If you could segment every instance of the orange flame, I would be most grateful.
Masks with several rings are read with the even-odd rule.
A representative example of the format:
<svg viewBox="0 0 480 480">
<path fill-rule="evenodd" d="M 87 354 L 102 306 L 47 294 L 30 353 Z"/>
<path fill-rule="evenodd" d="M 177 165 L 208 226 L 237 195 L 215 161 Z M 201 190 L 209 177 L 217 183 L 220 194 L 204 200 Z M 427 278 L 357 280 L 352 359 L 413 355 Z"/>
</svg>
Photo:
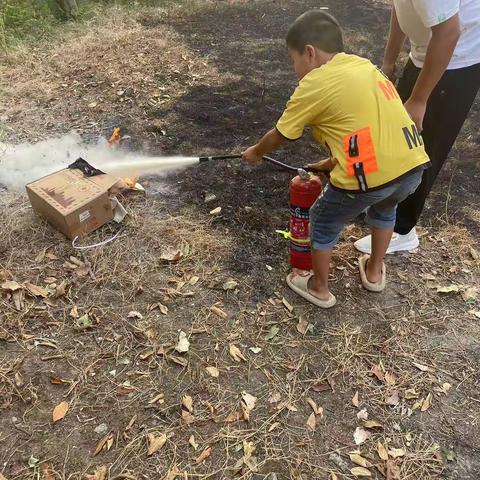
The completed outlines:
<svg viewBox="0 0 480 480">
<path fill-rule="evenodd" d="M 108 141 L 110 145 L 113 145 L 115 143 L 120 143 L 122 139 L 121 140 L 120 131 L 121 129 L 117 127 L 118 128 L 115 128 L 109 140 Z"/>
</svg>

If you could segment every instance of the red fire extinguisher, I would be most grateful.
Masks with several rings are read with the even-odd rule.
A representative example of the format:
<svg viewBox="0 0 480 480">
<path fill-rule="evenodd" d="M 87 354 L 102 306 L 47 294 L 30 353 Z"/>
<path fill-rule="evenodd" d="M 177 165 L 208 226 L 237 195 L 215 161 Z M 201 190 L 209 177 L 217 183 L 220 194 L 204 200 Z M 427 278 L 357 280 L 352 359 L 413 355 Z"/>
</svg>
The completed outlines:
<svg viewBox="0 0 480 480">
<path fill-rule="evenodd" d="M 289 195 L 290 211 L 291 215 L 290 220 L 290 263 L 293 268 L 304 270 L 312 270 L 312 264 L 309 225 L 309 210 L 322 192 L 322 184 L 320 178 L 307 172 L 303 171 L 291 180 L 290 184 Z"/>
</svg>

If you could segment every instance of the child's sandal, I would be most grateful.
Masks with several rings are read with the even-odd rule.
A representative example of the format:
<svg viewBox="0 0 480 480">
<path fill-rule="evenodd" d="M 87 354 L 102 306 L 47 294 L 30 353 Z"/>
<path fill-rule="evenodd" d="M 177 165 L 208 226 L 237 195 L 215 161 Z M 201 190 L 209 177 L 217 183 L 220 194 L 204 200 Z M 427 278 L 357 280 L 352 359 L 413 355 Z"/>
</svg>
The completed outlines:
<svg viewBox="0 0 480 480">
<path fill-rule="evenodd" d="M 310 273 L 305 275 L 303 275 L 295 272 L 291 272 L 286 279 L 288 286 L 296 293 L 313 304 L 319 307 L 327 309 L 333 307 L 336 303 L 336 297 L 330 293 L 329 299 L 325 300 L 320 299 L 311 293 L 308 289 L 308 285 L 309 279 L 314 275 Z"/>
<path fill-rule="evenodd" d="M 380 281 L 376 283 L 370 282 L 367 277 L 367 265 L 369 258 L 370 260 L 370 255 L 364 255 L 359 258 L 359 268 L 361 280 L 363 287 L 367 290 L 373 292 L 377 292 L 375 293 L 381 292 L 385 289 L 386 285 L 386 268 L 384 262 L 382 265 L 382 276 Z"/>
</svg>

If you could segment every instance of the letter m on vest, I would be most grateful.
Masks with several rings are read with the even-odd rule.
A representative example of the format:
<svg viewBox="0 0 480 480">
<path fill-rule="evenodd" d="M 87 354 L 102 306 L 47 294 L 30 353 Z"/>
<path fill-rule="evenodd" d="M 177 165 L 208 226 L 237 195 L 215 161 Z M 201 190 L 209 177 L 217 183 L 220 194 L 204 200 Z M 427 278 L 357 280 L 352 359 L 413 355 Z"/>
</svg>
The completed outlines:
<svg viewBox="0 0 480 480">
<path fill-rule="evenodd" d="M 409 149 L 423 145 L 423 141 L 421 136 L 420 136 L 416 127 L 413 123 L 410 128 L 408 127 L 403 127 L 402 131 L 403 131 L 406 141 L 408 145 Z"/>
<path fill-rule="evenodd" d="M 379 81 L 378 84 L 380 88 L 384 94 L 387 100 L 391 100 L 398 99 L 399 97 L 398 93 L 395 87 L 391 81 L 387 80 L 383 81 Z"/>
</svg>

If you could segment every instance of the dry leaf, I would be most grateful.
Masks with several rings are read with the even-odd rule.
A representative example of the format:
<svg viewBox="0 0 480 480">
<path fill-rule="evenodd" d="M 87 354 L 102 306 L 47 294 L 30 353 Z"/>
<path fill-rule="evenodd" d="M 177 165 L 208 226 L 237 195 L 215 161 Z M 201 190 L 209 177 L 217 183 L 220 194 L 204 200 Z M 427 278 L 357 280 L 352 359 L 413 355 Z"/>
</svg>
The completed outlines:
<svg viewBox="0 0 480 480">
<path fill-rule="evenodd" d="M 332 472 L 330 475 L 330 476 L 329 480 L 338 480 L 338 476 L 334 473 Z"/>
<path fill-rule="evenodd" d="M 474 316 L 479 319 L 480 319 L 480 310 L 469 310 L 469 312 L 468 313 Z"/>
<path fill-rule="evenodd" d="M 7 290 L 13 292 L 15 291 L 24 288 L 20 284 L 14 281 L 6 281 L 1 284 L 1 288 L 4 290 Z"/>
<path fill-rule="evenodd" d="M 234 280 L 229 280 L 223 284 L 222 288 L 225 290 L 233 290 L 238 287 L 238 282 L 237 282 Z"/>
<path fill-rule="evenodd" d="M 222 310 L 214 305 L 215 306 L 211 306 L 210 309 L 214 314 L 224 319 L 228 319 L 228 315 Z"/>
<path fill-rule="evenodd" d="M 419 393 L 414 390 L 416 389 L 409 389 L 405 391 L 404 394 L 405 399 L 415 399 L 419 397 Z"/>
<path fill-rule="evenodd" d="M 92 480 L 105 480 L 107 477 L 108 470 L 106 466 L 100 466 L 96 467 L 94 475 Z"/>
<path fill-rule="evenodd" d="M 67 282 L 65 280 L 60 283 L 60 284 L 56 286 L 55 291 L 54 297 L 57 298 L 58 298 L 65 295 L 66 293 Z"/>
<path fill-rule="evenodd" d="M 387 461 L 389 457 L 388 458 L 388 453 L 386 449 L 382 443 L 380 442 L 378 442 L 377 447 L 377 452 L 379 456 L 382 460 Z"/>
<path fill-rule="evenodd" d="M 390 396 L 386 398 L 385 403 L 388 405 L 393 406 L 397 406 L 400 402 L 400 398 L 399 393 L 396 389 Z"/>
<path fill-rule="evenodd" d="M 56 477 L 52 468 L 51 465 L 43 463 L 41 467 L 42 467 L 42 480 L 54 480 L 57 478 Z"/>
<path fill-rule="evenodd" d="M 406 452 L 403 448 L 392 448 L 388 450 L 388 454 L 394 459 L 405 456 Z"/>
<path fill-rule="evenodd" d="M 357 414 L 357 418 L 361 420 L 367 420 L 368 418 L 368 413 L 366 409 L 361 409 Z"/>
<path fill-rule="evenodd" d="M 431 405 L 432 395 L 430 392 L 422 403 L 421 407 L 421 411 L 423 412 L 429 409 Z"/>
<path fill-rule="evenodd" d="M 164 395 L 165 394 L 161 393 L 159 394 L 158 394 L 148 401 L 148 404 L 153 404 L 159 402 L 159 403 L 163 403 L 163 401 L 161 402 L 159 401 L 164 400 Z"/>
<path fill-rule="evenodd" d="M 372 434 L 369 432 L 360 427 L 357 427 L 354 433 L 354 440 L 356 445 L 360 445 L 364 443 Z"/>
<path fill-rule="evenodd" d="M 233 344 L 229 344 L 229 353 L 232 358 L 237 362 L 240 362 L 241 360 L 246 361 L 248 361 L 247 360 L 237 346 Z"/>
<path fill-rule="evenodd" d="M 396 463 L 394 459 L 388 459 L 387 462 L 386 480 L 401 480 L 401 478 L 400 469 Z"/>
<path fill-rule="evenodd" d="M 211 455 L 212 449 L 211 447 L 206 447 L 200 455 L 195 459 L 196 464 L 200 464 L 202 463 Z"/>
<path fill-rule="evenodd" d="M 377 428 L 381 428 L 382 426 L 382 424 L 374 420 L 369 420 L 364 423 L 365 428 L 372 429 Z"/>
<path fill-rule="evenodd" d="M 359 395 L 358 390 L 353 397 L 352 400 L 352 404 L 356 407 L 358 408 L 359 406 Z"/>
<path fill-rule="evenodd" d="M 163 252 L 160 256 L 160 260 L 164 261 L 165 262 L 176 262 L 180 260 L 182 258 L 183 254 L 181 250 L 173 248 L 168 248 L 167 250 Z"/>
<path fill-rule="evenodd" d="M 108 448 L 107 443 L 110 439 L 114 439 L 113 438 L 112 434 L 108 433 L 110 434 L 105 435 L 98 443 L 94 452 L 93 455 L 94 456 L 98 455 L 107 445 L 107 450 Z"/>
<path fill-rule="evenodd" d="M 189 439 L 189 443 L 195 451 L 196 450 L 198 449 L 198 444 L 196 443 L 194 435 L 192 434 Z"/>
<path fill-rule="evenodd" d="M 363 467 L 355 467 L 350 470 L 353 475 L 357 477 L 370 477 L 372 476 L 371 472 L 367 469 Z"/>
<path fill-rule="evenodd" d="M 435 387 L 434 390 L 439 393 L 443 393 L 444 395 L 448 395 L 448 393 L 452 386 L 448 383 L 443 383 L 443 385 L 438 387 Z"/>
<path fill-rule="evenodd" d="M 292 412 L 296 412 L 299 410 L 295 406 L 289 403 L 285 405 L 285 408 L 290 411 Z M 285 404 L 282 404 L 277 407 L 277 409 L 281 410 L 280 409 L 284 407 L 282 406 Z"/>
<path fill-rule="evenodd" d="M 257 398 L 250 394 L 245 391 L 244 390 L 241 394 L 242 400 L 246 406 L 249 411 L 253 410 L 255 407 L 257 400 Z"/>
<path fill-rule="evenodd" d="M 169 311 L 167 306 L 162 304 L 161 302 L 157 302 L 157 304 L 156 306 L 158 307 L 160 311 L 163 315 L 167 315 Z"/>
<path fill-rule="evenodd" d="M 318 415 L 322 415 L 323 413 L 323 408 L 318 406 L 314 400 L 310 398 L 307 398 L 306 400 L 307 402 L 311 407 L 314 413 Z M 279 399 L 280 401 L 280 398 Z"/>
<path fill-rule="evenodd" d="M 210 366 L 211 367 L 206 367 L 206 370 L 209 375 L 215 378 L 218 378 L 220 373 L 218 369 L 216 367 Z"/>
<path fill-rule="evenodd" d="M 182 399 L 182 405 L 185 409 L 191 413 L 193 413 L 193 400 L 191 396 L 187 395 L 184 395 Z"/>
<path fill-rule="evenodd" d="M 29 293 L 33 296 L 45 298 L 49 295 L 49 291 L 48 290 L 44 288 L 30 283 L 25 283 L 25 287 Z"/>
<path fill-rule="evenodd" d="M 185 332 L 181 331 L 180 331 L 179 335 L 179 339 L 177 345 L 175 346 L 175 350 L 180 353 L 185 353 L 189 351 L 190 342 L 188 340 Z"/>
<path fill-rule="evenodd" d="M 268 431 L 269 433 L 276 429 L 276 428 L 281 425 L 280 424 L 281 423 L 277 422 L 273 423 L 269 428 Z"/>
<path fill-rule="evenodd" d="M 310 431 L 314 432 L 316 428 L 316 414 L 312 412 L 308 418 L 307 423 L 307 427 L 308 427 Z"/>
<path fill-rule="evenodd" d="M 16 310 L 20 311 L 24 309 L 24 294 L 23 290 L 20 289 L 12 292 L 12 296 Z"/>
<path fill-rule="evenodd" d="M 284 298 L 282 298 L 282 302 L 286 309 L 291 313 L 293 310 L 293 306 Z"/>
<path fill-rule="evenodd" d="M 78 319 L 79 317 L 78 309 L 76 305 L 73 305 L 72 309 L 71 309 L 69 314 L 71 318 Z"/>
<path fill-rule="evenodd" d="M 157 435 L 153 433 L 149 433 L 147 436 L 148 445 L 147 456 L 151 456 L 152 455 L 162 448 L 165 444 L 167 440 L 167 436 L 163 433 Z"/>
<path fill-rule="evenodd" d="M 87 480 L 105 480 L 107 476 L 108 470 L 106 466 L 97 466 L 93 475 L 88 475 L 86 476 Z"/>
<path fill-rule="evenodd" d="M 226 417 L 225 422 L 228 423 L 232 423 L 236 422 L 240 420 L 241 416 L 240 412 L 236 411 L 234 411 Z"/>
<path fill-rule="evenodd" d="M 306 320 L 302 317 L 300 317 L 296 326 L 297 331 L 301 334 L 304 335 L 308 332 L 307 331 L 313 327 L 313 325 L 311 324 Z"/>
<path fill-rule="evenodd" d="M 384 382 L 385 378 L 384 373 L 380 365 L 376 365 L 372 367 L 371 372 L 371 373 L 377 377 L 377 379 L 383 382 Z"/>
<path fill-rule="evenodd" d="M 385 381 L 387 385 L 391 386 L 395 385 L 396 381 L 396 380 L 395 376 L 391 373 L 390 372 L 386 372 L 385 375 Z"/>
<path fill-rule="evenodd" d="M 448 286 L 441 286 L 437 287 L 437 293 L 452 293 L 452 292 L 456 293 L 460 291 L 460 287 L 457 285 L 452 285 Z"/>
<path fill-rule="evenodd" d="M 64 401 L 59 404 L 53 409 L 52 418 L 54 423 L 63 419 L 65 416 L 69 408 L 69 403 L 68 401 Z"/>
<path fill-rule="evenodd" d="M 357 453 L 350 453 L 349 456 L 351 461 L 357 465 L 364 467 L 371 467 L 372 465 L 369 461 Z"/>
<path fill-rule="evenodd" d="M 423 372 L 433 372 L 433 368 L 432 370 L 430 367 L 414 362 L 411 363 L 418 369 Z"/>
<path fill-rule="evenodd" d="M 476 287 L 468 287 L 461 293 L 462 297 L 463 298 L 465 302 L 474 301 L 477 299 L 478 295 L 478 288 Z"/>
<path fill-rule="evenodd" d="M 19 372 L 16 372 L 14 376 L 15 384 L 18 388 L 22 387 L 23 386 L 25 382 L 24 382 L 23 378 Z"/>
<path fill-rule="evenodd" d="M 125 429 L 125 431 L 129 431 L 132 428 L 138 417 L 137 415 L 134 415 L 130 420 Z"/>
<path fill-rule="evenodd" d="M 182 419 L 187 425 L 192 423 L 195 421 L 195 417 L 188 411 L 183 409 L 181 413 Z"/>
<path fill-rule="evenodd" d="M 175 363 L 176 363 L 184 367 L 186 367 L 188 364 L 188 360 L 185 358 L 172 355 L 169 358 Z"/>
</svg>

